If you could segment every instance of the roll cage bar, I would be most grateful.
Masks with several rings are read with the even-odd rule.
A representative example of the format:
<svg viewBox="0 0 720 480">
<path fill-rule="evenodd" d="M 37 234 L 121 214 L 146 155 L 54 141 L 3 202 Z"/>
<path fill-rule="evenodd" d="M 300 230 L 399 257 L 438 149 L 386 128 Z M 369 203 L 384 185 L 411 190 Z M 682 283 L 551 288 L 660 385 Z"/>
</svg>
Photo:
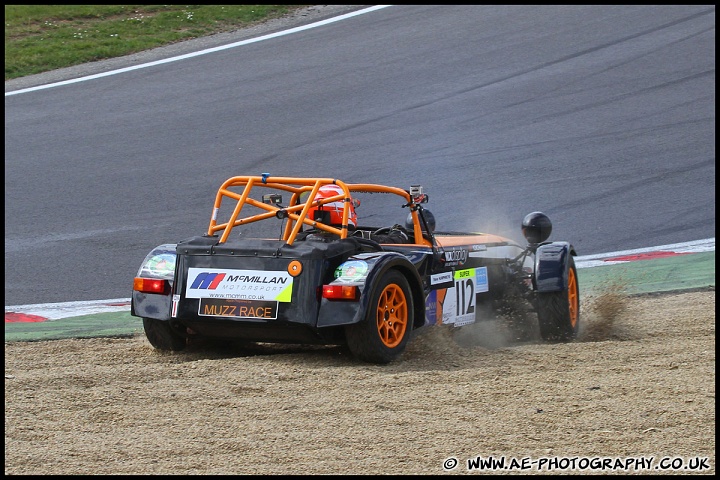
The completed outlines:
<svg viewBox="0 0 720 480">
<path fill-rule="evenodd" d="M 413 221 L 414 239 L 421 239 L 422 244 L 433 245 L 424 238 L 418 211 L 421 202 L 426 201 L 427 197 L 411 195 L 409 191 L 400 188 L 375 184 L 347 184 L 337 179 L 325 178 L 273 177 L 266 173 L 260 176 L 237 176 L 229 178 L 218 189 L 207 234 L 212 236 L 222 231 L 219 243 L 226 242 L 233 228 L 239 226 L 275 217 L 288 220 L 283 231 L 282 238 L 288 245 L 292 245 L 304 225 L 326 232 L 338 235 L 342 240 L 348 237 L 348 229 L 349 207 L 352 200 L 351 192 L 386 193 L 398 195 L 405 201 L 404 207 L 409 207 Z M 339 228 L 307 217 L 311 208 L 339 201 L 343 202 L 342 223 Z M 272 201 L 266 201 L 263 195 L 260 201 L 250 196 L 251 192 L 258 190 L 278 189 L 292 193 L 289 203 L 286 207 Z M 223 223 L 217 223 L 218 214 L 224 199 L 228 198 L 237 202 L 228 221 Z M 323 185 L 338 185 L 344 193 L 330 197 L 308 201 L 315 198 L 318 191 Z M 242 210 L 247 203 L 266 212 L 243 217 Z M 243 187 L 242 194 L 228 189 L 233 187 Z"/>
</svg>

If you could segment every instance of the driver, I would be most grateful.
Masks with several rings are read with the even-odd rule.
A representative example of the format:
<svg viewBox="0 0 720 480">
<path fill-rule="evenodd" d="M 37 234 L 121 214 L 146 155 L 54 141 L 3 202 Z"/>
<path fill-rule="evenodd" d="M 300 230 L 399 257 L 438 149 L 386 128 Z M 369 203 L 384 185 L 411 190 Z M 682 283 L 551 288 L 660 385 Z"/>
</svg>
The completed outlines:
<svg viewBox="0 0 720 480">
<path fill-rule="evenodd" d="M 342 220 L 344 199 L 318 206 L 313 205 L 308 211 L 307 217 L 311 219 L 337 228 L 342 228 Z M 325 199 L 335 196 L 344 194 L 343 189 L 337 185 L 322 185 L 312 200 Z M 306 238 L 308 240 L 318 240 L 326 242 L 337 238 L 337 235 L 317 229 L 311 229 Z M 355 202 L 351 201 L 349 205 L 348 224 L 348 231 L 351 232 L 357 227 L 357 215 L 355 211 Z"/>
<path fill-rule="evenodd" d="M 308 212 L 308 217 L 312 219 L 338 228 L 342 226 L 342 220 L 344 201 L 340 200 L 335 202 L 331 202 L 321 206 L 312 206 Z M 371 234 L 370 239 L 382 244 L 390 244 L 409 243 L 409 238 L 403 226 L 397 224 L 387 229 L 380 229 L 384 232 L 380 234 Z M 317 193 L 313 200 L 322 199 L 344 194 L 343 189 L 337 185 L 324 185 L 318 189 Z M 354 231 L 358 224 L 355 207 L 359 205 L 359 201 L 355 199 L 351 199 L 349 206 L 348 225 L 349 232 Z M 319 239 L 327 241 L 335 235 L 325 232 L 312 232 L 306 239 Z"/>
<path fill-rule="evenodd" d="M 308 217 L 316 221 L 337 227 L 342 226 L 342 220 L 344 201 L 340 200 L 319 206 L 312 206 L 308 212 Z M 324 199 L 334 196 L 344 194 L 343 189 L 337 185 L 324 185 L 319 188 L 317 193 L 313 200 Z M 357 226 L 357 215 L 355 211 L 355 202 L 351 201 L 349 206 L 348 229 L 353 231 Z"/>
</svg>

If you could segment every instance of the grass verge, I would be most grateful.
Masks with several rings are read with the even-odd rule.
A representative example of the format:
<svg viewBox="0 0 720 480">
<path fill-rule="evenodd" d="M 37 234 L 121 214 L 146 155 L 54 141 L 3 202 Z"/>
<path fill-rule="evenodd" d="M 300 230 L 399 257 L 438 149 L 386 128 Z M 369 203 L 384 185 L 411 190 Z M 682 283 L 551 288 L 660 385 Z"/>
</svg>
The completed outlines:
<svg viewBox="0 0 720 480">
<path fill-rule="evenodd" d="M 235 30 L 284 15 L 307 5 L 5 5 L 5 81 L 12 79 L 76 65 L 130 54 L 194 38 Z"/>
</svg>

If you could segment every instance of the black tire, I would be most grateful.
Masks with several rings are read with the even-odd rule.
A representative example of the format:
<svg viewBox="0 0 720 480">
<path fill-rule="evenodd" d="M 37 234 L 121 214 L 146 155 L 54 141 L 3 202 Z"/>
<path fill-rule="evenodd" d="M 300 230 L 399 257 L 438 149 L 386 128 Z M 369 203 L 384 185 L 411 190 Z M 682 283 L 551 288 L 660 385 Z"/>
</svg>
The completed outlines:
<svg viewBox="0 0 720 480">
<path fill-rule="evenodd" d="M 573 257 L 570 255 L 567 268 L 567 284 L 564 290 L 556 292 L 539 293 L 537 297 L 537 311 L 541 337 L 547 341 L 569 341 L 576 338 L 580 323 L 579 289 L 577 272 Z"/>
<path fill-rule="evenodd" d="M 414 306 L 408 281 L 398 270 L 388 270 L 374 287 L 365 318 L 358 323 L 347 326 L 345 330 L 348 348 L 355 357 L 366 362 L 380 364 L 387 364 L 400 356 L 405 350 L 412 328 L 414 316 Z"/>
<path fill-rule="evenodd" d="M 158 350 L 180 351 L 185 349 L 187 345 L 187 337 L 180 334 L 172 329 L 168 321 L 164 321 L 148 318 L 143 318 L 143 325 L 146 336 L 151 345 Z"/>
</svg>

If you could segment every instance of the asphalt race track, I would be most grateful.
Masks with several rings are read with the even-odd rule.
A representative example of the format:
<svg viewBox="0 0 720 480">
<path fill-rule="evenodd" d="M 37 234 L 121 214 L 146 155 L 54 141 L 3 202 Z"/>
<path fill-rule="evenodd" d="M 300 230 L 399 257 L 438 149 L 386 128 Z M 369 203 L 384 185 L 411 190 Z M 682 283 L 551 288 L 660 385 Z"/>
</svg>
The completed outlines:
<svg viewBox="0 0 720 480">
<path fill-rule="evenodd" d="M 50 88 L 23 91 L 22 82 L 5 82 L 5 305 L 127 298 L 139 263 L 152 247 L 205 232 L 217 187 L 230 175 L 334 176 L 350 182 L 386 183 L 402 187 L 422 183 L 432 199 L 430 205 L 441 230 L 471 230 L 505 234 L 520 241 L 520 222 L 526 213 L 541 209 L 554 221 L 552 240 L 569 240 L 581 255 L 693 241 L 715 237 L 715 7 L 711 5 L 645 6 L 508 6 L 476 5 L 426 6 L 396 5 L 217 51 Z M 172 49 L 88 67 L 105 71 L 174 56 Z M 211 47 L 253 37 L 247 32 L 234 38 L 214 38 Z M 208 48 L 199 43 L 177 48 Z M 339 13 L 360 9 L 347 5 Z"/>
</svg>

